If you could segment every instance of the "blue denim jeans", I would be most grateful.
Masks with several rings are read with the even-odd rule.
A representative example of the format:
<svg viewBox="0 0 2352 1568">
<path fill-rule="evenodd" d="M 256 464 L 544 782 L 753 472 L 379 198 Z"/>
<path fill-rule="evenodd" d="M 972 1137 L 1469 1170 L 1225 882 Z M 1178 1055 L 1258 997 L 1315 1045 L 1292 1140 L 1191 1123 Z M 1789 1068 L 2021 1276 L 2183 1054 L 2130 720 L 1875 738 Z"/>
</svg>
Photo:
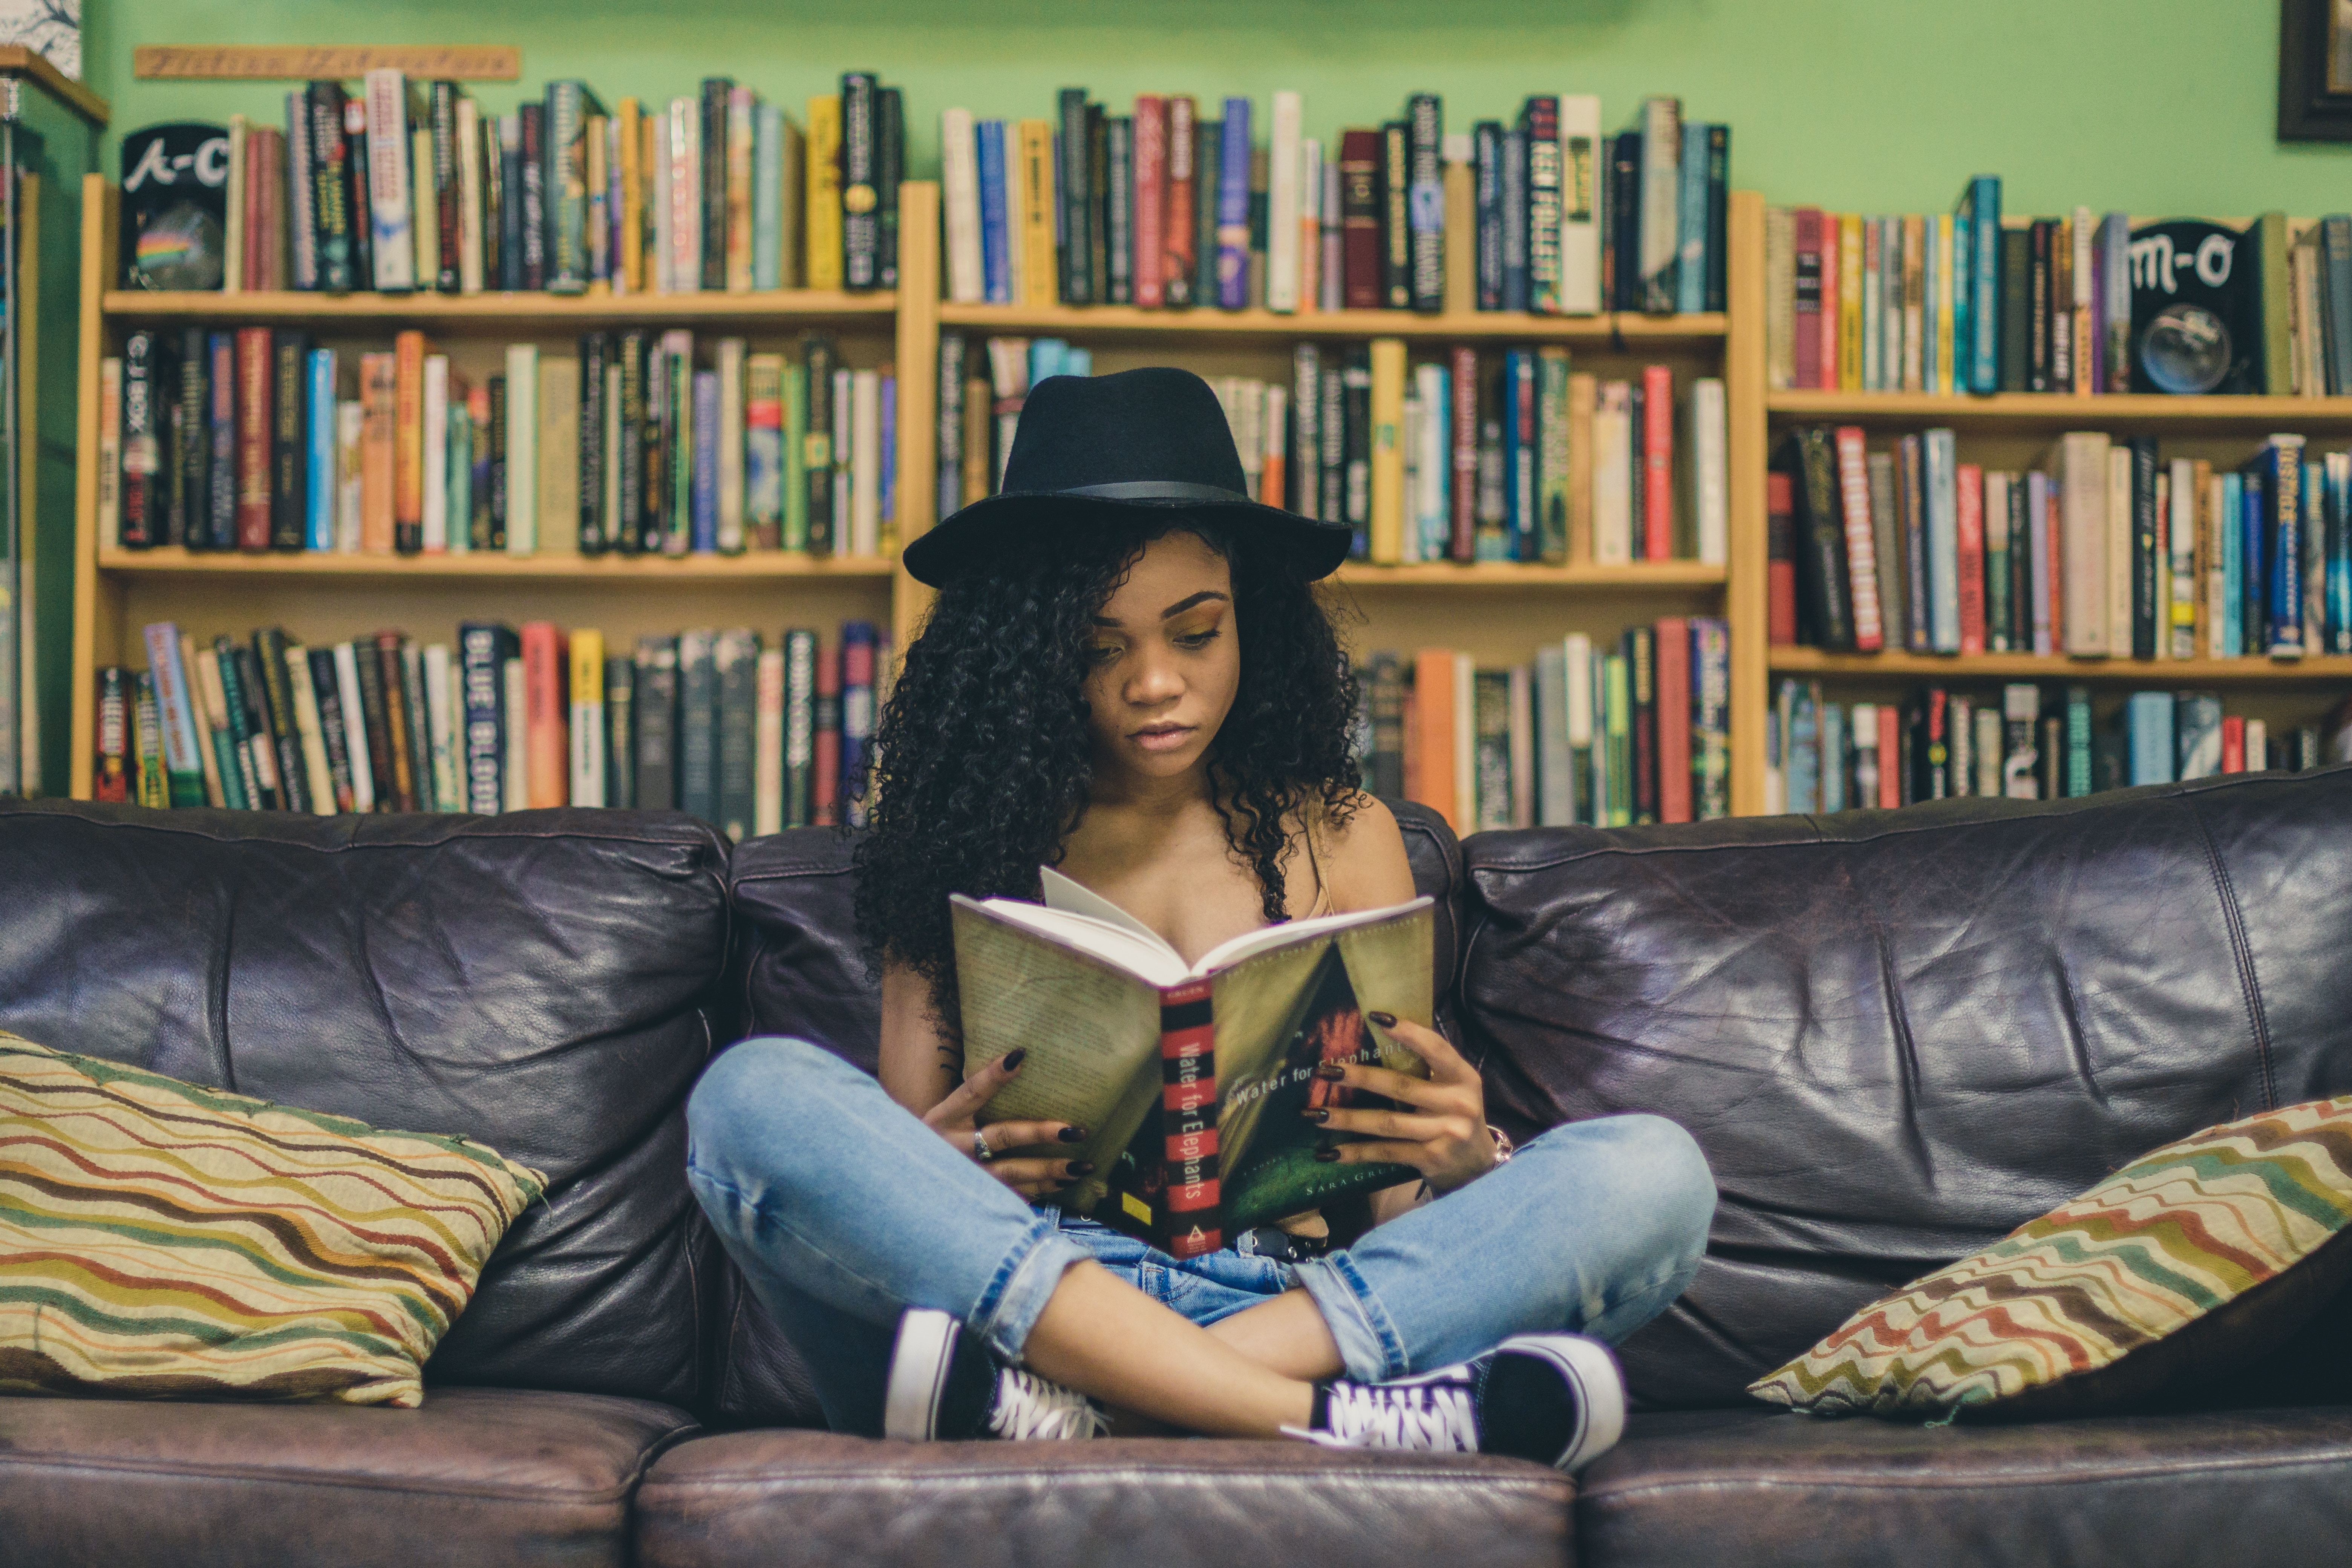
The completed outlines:
<svg viewBox="0 0 2352 1568">
<path fill-rule="evenodd" d="M 1089 1258 L 1196 1323 L 1210 1323 L 1297 1287 L 1311 1292 L 1352 1377 L 1372 1381 L 1422 1372 L 1479 1355 L 1516 1332 L 1570 1330 L 1617 1342 L 1665 1309 L 1691 1280 L 1703 1252 L 1717 1194 L 1698 1147 L 1676 1124 L 1646 1114 L 1599 1118 L 1551 1129 L 1480 1180 L 1369 1231 L 1354 1247 L 1297 1264 L 1223 1251 L 1181 1261 L 1101 1225 L 1030 1205 L 889 1098 L 874 1078 L 800 1039 L 761 1037 L 725 1050 L 706 1072 L 689 1099 L 688 1181 L 730 1255 L 807 1363 L 834 1429 L 877 1435 L 892 1335 L 901 1309 L 912 1305 L 950 1311 L 1002 1357 L 1018 1363 L 1025 1339 L 1067 1267 Z"/>
</svg>

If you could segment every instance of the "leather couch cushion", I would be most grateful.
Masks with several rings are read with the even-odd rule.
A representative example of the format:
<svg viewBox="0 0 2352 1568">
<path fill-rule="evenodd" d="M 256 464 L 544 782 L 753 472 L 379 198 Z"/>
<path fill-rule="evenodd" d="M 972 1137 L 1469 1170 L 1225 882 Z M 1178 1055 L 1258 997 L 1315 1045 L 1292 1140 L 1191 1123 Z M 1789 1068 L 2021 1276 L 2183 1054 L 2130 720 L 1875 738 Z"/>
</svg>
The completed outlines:
<svg viewBox="0 0 2352 1568">
<path fill-rule="evenodd" d="M 737 950 L 729 979 L 729 1016 L 741 1037 L 779 1034 L 821 1044 L 866 1071 L 875 1072 L 878 1060 L 879 996 L 853 933 L 852 838 L 835 828 L 804 828 L 745 842 L 735 850 L 729 871 L 730 896 L 739 922 Z M 712 1304 L 718 1357 L 709 1406 L 714 1419 L 727 1423 L 823 1426 L 823 1417 L 802 1359 L 730 1266 Z M 1449 1021 L 1464 896 L 1460 847 L 1442 817 L 1415 803 L 1389 802 L 1398 819 L 1419 891 L 1435 899 L 1436 992 L 1442 1020 Z"/>
<path fill-rule="evenodd" d="M 2317 1560 L 2345 1531 L 2352 1487 L 2352 1407 L 2109 1417 L 2011 1426 L 1925 1426 L 1752 1411 L 1675 1412 L 1633 1417 L 1624 1442 L 1581 1474 L 1577 1526 L 1577 1560 L 1611 1568 L 1683 1568 L 1691 1563 L 1736 1563 L 1756 1568 L 2062 1563 L 2080 1568 L 2199 1568 L 2217 1563 L 2282 1563 Z"/>
<path fill-rule="evenodd" d="M 1047 1568 L 1149 1562 L 1155 1568 L 1296 1568 L 1302 1563 L 1347 1563 L 1356 1568 L 1475 1561 L 1493 1568 L 1556 1568 L 1570 1558 L 1569 1521 L 1576 1486 L 1567 1476 L 1524 1461 L 1480 1457 L 1332 1453 L 1305 1444 L 1171 1439 L 1006 1444 L 896 1444 L 814 1433 L 771 1431 L 711 1436 L 679 1445 L 656 1462 L 637 1496 L 638 1560 L 644 1568 L 694 1568 L 950 1564 L 955 1568 Z"/>
<path fill-rule="evenodd" d="M 1721 1192 L 1707 1261 L 1684 1300 L 1622 1348 L 1634 1393 L 1654 1405 L 1738 1404 L 1745 1384 L 1803 1351 L 1866 1301 L 1984 1246 L 2168 1140 L 2238 1116 L 2352 1089 L 2352 769 L 2146 788 L 2056 803 L 1960 800 L 1904 809 L 1634 830 L 1553 829 L 1478 835 L 1464 846 L 1474 905 L 1461 1005 L 1469 1043 L 1485 1053 L 1491 1115 L 1514 1132 L 1617 1110 L 1654 1110 L 1686 1126 L 1706 1152 Z"/>
<path fill-rule="evenodd" d="M 472 816 L 301 816 L 53 803 L 0 803 L 0 1026 L 59 1049 L 121 1060 L 174 1078 L 386 1126 L 466 1135 L 548 1175 L 549 1193 L 517 1220 L 425 1371 L 426 1381 L 552 1387 L 695 1403 L 705 1286 L 718 1258 L 684 1180 L 684 1098 L 713 1047 L 709 1016 L 728 945 L 723 843 L 710 827 L 681 816 L 566 810 Z"/>
<path fill-rule="evenodd" d="M 693 1426 L 683 1412 L 650 1402 L 583 1394 L 470 1388 L 435 1390 L 417 1410 L 37 1398 L 0 1399 L 0 1558 L 56 1568 L 167 1563 L 179 1568 L 333 1563 L 339 1568 L 406 1568 L 410 1565 L 627 1565 L 629 1496 L 654 1455 Z"/>
</svg>

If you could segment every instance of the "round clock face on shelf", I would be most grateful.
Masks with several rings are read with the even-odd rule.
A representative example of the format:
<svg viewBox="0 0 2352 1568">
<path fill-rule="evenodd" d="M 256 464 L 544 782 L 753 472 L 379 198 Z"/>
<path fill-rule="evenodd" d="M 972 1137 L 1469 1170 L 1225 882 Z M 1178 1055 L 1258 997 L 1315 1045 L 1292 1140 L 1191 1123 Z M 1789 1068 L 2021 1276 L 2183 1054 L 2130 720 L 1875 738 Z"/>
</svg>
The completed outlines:
<svg viewBox="0 0 2352 1568">
<path fill-rule="evenodd" d="M 2215 313 L 2200 305 L 2180 302 L 2163 308 L 2149 322 L 2140 342 L 2140 366 L 2161 392 L 2178 395 L 2200 395 L 2213 392 L 2228 377 L 2232 359 L 2232 340 L 2228 325 Z"/>
<path fill-rule="evenodd" d="M 2258 234 L 2201 220 L 2178 219 L 2134 226 L 2128 243 L 2130 296 L 2132 390 L 2172 395 L 2248 394 L 2263 390 L 2263 335 Z"/>
<path fill-rule="evenodd" d="M 131 265 L 135 282 L 141 287 L 163 290 L 197 290 L 219 288 L 224 271 L 224 239 L 220 220 L 201 206 L 189 202 L 151 215 L 135 240 Z"/>
</svg>

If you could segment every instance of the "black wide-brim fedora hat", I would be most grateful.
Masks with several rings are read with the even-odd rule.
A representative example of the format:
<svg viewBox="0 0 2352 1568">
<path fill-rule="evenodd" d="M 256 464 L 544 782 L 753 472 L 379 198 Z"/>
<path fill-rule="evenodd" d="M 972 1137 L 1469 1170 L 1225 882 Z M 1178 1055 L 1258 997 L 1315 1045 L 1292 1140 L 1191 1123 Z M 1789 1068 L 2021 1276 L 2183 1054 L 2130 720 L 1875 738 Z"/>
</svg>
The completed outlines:
<svg viewBox="0 0 2352 1568">
<path fill-rule="evenodd" d="M 1352 531 L 1347 524 L 1316 521 L 1252 499 L 1224 412 L 1209 384 L 1191 372 L 1173 367 L 1146 367 L 1098 377 L 1058 375 L 1036 383 L 1025 399 L 999 493 L 965 506 L 908 546 L 902 559 L 912 577 L 938 587 L 995 558 L 1009 536 L 1042 526 L 1127 517 L 1156 510 L 1217 518 L 1289 560 L 1308 581 L 1328 574 L 1347 557 Z"/>
</svg>

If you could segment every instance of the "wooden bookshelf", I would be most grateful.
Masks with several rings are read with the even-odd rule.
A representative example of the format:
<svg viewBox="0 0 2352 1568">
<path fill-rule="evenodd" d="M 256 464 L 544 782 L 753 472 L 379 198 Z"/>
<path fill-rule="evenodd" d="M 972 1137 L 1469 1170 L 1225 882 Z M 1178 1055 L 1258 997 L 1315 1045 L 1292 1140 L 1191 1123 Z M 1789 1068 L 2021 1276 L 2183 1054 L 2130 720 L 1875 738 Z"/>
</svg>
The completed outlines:
<svg viewBox="0 0 2352 1568">
<path fill-rule="evenodd" d="M 1418 342 L 1554 342 L 1603 344 L 1719 344 L 1727 331 L 1726 314 L 1661 316 L 1613 313 L 1588 316 L 1554 316 L 1524 312 L 1362 310 L 1276 312 L 1264 310 L 1146 310 L 1129 306 L 998 305 L 944 302 L 938 307 L 940 324 L 992 334 L 1071 335 L 1096 341 L 1167 340 L 1171 342 L 1400 338 Z"/>
<path fill-rule="evenodd" d="M 1769 650 L 1769 666 L 1775 674 L 1895 679 L 1936 682 L 2033 680 L 2058 683 L 2109 683 L 2168 689 L 2229 685 L 2352 685 L 2352 656 L 2325 656 L 2277 660 L 2263 658 L 2168 659 L 2105 658 L 2010 653 L 1946 656 L 1894 651 L 1872 654 L 1833 653 L 1808 647 L 1776 647 Z"/>
<path fill-rule="evenodd" d="M 1942 426 L 1977 432 L 2054 433 L 2075 429 L 2244 434 L 2318 429 L 2352 430 L 2352 397 L 2104 395 L 2004 393 L 1986 395 L 1794 390 L 1769 392 L 1765 398 L 1766 410 L 1772 417 L 1804 422 L 1834 422 L 1906 429 Z"/>
<path fill-rule="evenodd" d="M 1353 587 L 1431 586 L 1501 588 L 1573 587 L 1596 591 L 1722 587 L 1728 574 L 1726 566 L 1679 560 L 1618 565 L 1573 564 L 1555 565 L 1498 562 L 1478 563 L 1424 563 L 1391 566 L 1349 561 L 1338 573 L 1337 581 Z"/>
<path fill-rule="evenodd" d="M 110 181 L 93 174 L 84 184 L 70 791 L 79 799 L 90 794 L 95 671 L 103 664 L 143 665 L 142 625 L 169 618 L 202 639 L 276 623 L 311 641 L 338 640 L 382 626 L 404 626 L 436 638 L 458 619 L 547 617 L 564 625 L 598 625 L 613 641 L 698 625 L 752 625 L 772 635 L 789 624 L 831 625 L 854 616 L 893 626 L 903 638 L 921 594 L 891 558 L 814 557 L 765 551 L 730 556 L 587 556 L 559 547 L 523 556 L 482 552 L 404 556 L 121 549 L 97 536 L 100 365 L 130 329 L 207 323 L 298 326 L 331 342 L 422 327 L 461 342 L 499 335 L 558 345 L 577 333 L 636 323 L 726 331 L 756 338 L 828 328 L 859 365 L 892 361 L 898 368 L 898 528 L 908 539 L 929 525 L 934 480 L 929 434 L 937 334 L 919 296 L 936 293 L 936 262 L 918 242 L 901 260 L 906 290 L 863 293 L 810 290 L 677 294 L 328 295 L 297 291 L 162 293 L 118 289 L 120 196 Z M 909 236 L 937 234 L 936 186 L 902 186 L 901 216 Z"/>
</svg>

